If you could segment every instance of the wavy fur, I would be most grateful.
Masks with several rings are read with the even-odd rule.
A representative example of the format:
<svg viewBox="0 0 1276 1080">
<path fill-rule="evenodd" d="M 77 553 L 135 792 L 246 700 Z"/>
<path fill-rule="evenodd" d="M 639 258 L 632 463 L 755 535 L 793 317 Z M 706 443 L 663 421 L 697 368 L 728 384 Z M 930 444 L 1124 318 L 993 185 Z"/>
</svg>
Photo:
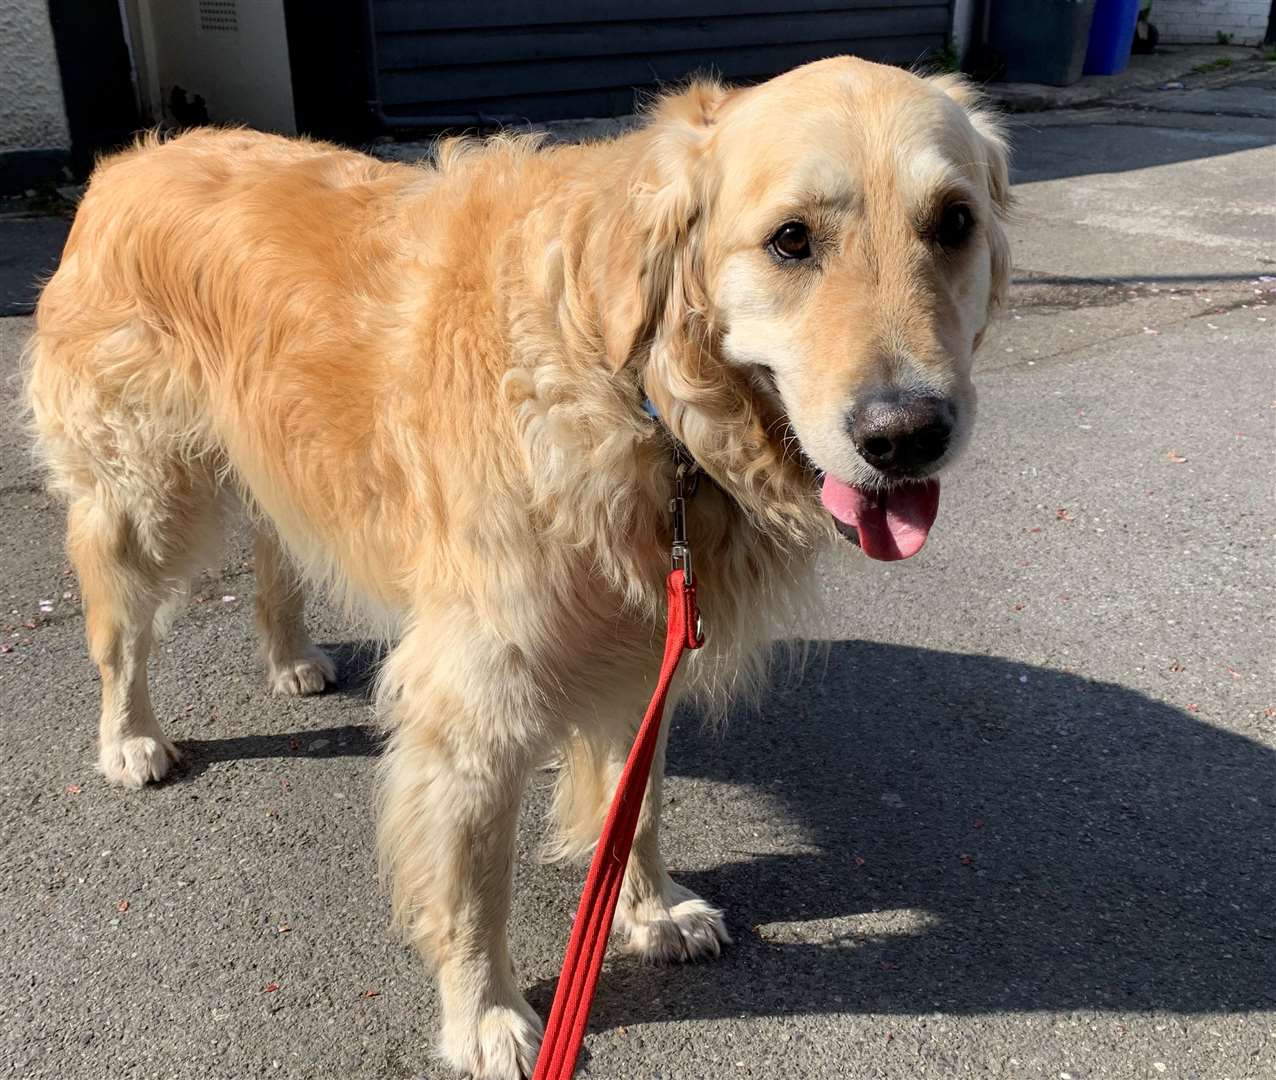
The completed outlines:
<svg viewBox="0 0 1276 1080">
<path fill-rule="evenodd" d="M 531 1070 L 540 1024 L 515 987 L 504 936 L 518 799 L 531 769 L 549 758 L 561 762 L 552 855 L 588 851 L 659 664 L 675 437 L 709 475 L 689 509 L 710 645 L 690 661 L 677 688 L 717 712 L 761 683 L 772 642 L 793 634 L 809 605 L 814 554 L 834 534 L 816 496 L 824 446 L 845 438 L 840 414 L 812 428 L 810 406 L 882 377 L 881 341 L 898 342 L 925 378 L 957 384 L 1006 275 L 1004 142 L 965 88 L 841 58 L 742 92 L 703 80 L 656 101 L 641 128 L 611 142 L 547 149 L 528 136 L 442 143 L 431 167 L 384 164 L 334 146 L 240 131 L 198 130 L 163 143 L 152 137 L 99 165 L 39 309 L 26 369 L 26 399 L 53 489 L 69 503 L 68 545 L 85 595 L 90 652 L 102 672 L 101 767 L 111 781 L 134 786 L 161 779 L 180 754 L 151 712 L 144 673 L 159 608 L 180 594 L 232 500 L 246 504 L 257 526 L 258 620 L 272 685 L 280 693 L 317 692 L 334 674 L 303 629 L 301 580 L 324 588 L 394 644 L 378 679 L 377 708 L 386 731 L 377 844 L 396 922 L 439 972 L 445 1056 L 478 1077 L 508 1080 Z M 826 284 L 777 278 L 752 219 L 779 197 L 808 198 L 812 181 L 759 172 L 758 133 L 789 136 L 790 156 L 847 154 L 840 168 L 867 192 L 864 230 L 828 247 Z M 657 845 L 662 759 L 653 774 L 617 920 L 630 948 L 654 960 L 711 954 L 729 939 L 720 913 L 670 881 Z M 976 252 L 928 271 L 900 200 L 909 180 L 891 148 L 910 139 L 939 148 L 984 186 L 964 196 L 992 209 Z M 812 381 L 791 398 L 766 386 L 757 363 L 732 352 L 731 337 L 747 314 Z M 890 302 L 853 307 L 890 279 Z M 664 423 L 643 413 L 649 396 Z"/>
</svg>

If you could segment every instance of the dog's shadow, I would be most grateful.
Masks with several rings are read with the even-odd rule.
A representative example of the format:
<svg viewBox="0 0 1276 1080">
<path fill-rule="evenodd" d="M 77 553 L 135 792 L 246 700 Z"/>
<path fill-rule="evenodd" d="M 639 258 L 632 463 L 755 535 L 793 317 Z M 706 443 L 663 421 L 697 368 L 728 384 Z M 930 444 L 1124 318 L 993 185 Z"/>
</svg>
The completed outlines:
<svg viewBox="0 0 1276 1080">
<path fill-rule="evenodd" d="M 695 798 L 694 832 L 714 839 L 713 799 L 723 784 L 757 788 L 776 804 L 773 830 L 753 828 L 755 853 L 737 853 L 698 873 L 677 873 L 677 843 L 668 845 L 675 878 L 727 909 L 736 942 L 718 962 L 672 970 L 613 961 L 594 1008 L 595 1028 L 672 1018 L 840 1012 L 907 1013 L 1080 1008 L 1190 1012 L 1246 1010 L 1276 1005 L 1276 753 L 1121 686 L 992 658 L 852 641 L 833 643 L 801 680 L 769 692 L 758 713 L 737 715 L 722 738 L 681 717 L 670 746 L 670 772 L 684 778 L 682 799 Z M 528 994 L 536 1008 L 547 1011 L 554 987 L 547 980 Z"/>
<path fill-rule="evenodd" d="M 182 740 L 183 759 L 171 778 L 174 783 L 186 783 L 194 780 L 219 762 L 273 758 L 303 759 L 377 755 L 382 745 L 381 735 L 370 725 L 351 724 L 326 728 L 281 732 L 273 735 L 257 734 L 242 736 Z M 333 661 L 338 675 L 337 683 L 325 691 L 326 695 L 371 701 L 377 667 L 383 654 L 383 648 L 376 642 L 349 641 L 320 644 Z"/>
<path fill-rule="evenodd" d="M 1276 752 L 1118 685 L 994 658 L 848 640 L 815 650 L 805 674 L 778 680 L 757 711 L 736 714 L 722 736 L 706 730 L 693 715 L 679 716 L 670 742 L 670 792 L 685 808 L 671 815 L 667 853 L 677 879 L 726 909 L 736 943 L 716 962 L 675 968 L 648 967 L 620 957 L 610 960 L 592 1015 L 595 1028 L 666 1019 L 853 1012 L 906 1013 L 1083 1008 L 1216 1013 L 1276 1006 Z M 381 744 L 370 728 L 355 725 L 272 736 L 186 742 L 194 775 L 213 762 L 236 758 L 374 755 Z M 742 845 L 716 817 L 712 806 L 732 787 L 748 787 L 775 808 Z M 376 651 L 352 644 L 333 647 L 341 677 L 337 693 L 366 696 Z M 702 846 L 699 873 L 678 872 L 678 831 Z M 552 979 L 527 989 L 530 1002 L 545 1016 L 554 995 Z"/>
</svg>

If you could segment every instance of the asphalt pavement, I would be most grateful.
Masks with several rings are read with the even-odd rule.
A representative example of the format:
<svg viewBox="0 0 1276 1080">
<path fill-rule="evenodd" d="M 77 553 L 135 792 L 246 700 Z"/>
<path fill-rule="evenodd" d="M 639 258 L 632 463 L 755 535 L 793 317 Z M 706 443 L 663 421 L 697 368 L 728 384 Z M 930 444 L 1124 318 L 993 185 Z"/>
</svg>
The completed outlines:
<svg viewBox="0 0 1276 1080">
<path fill-rule="evenodd" d="M 902 565 L 869 564 L 848 547 L 821 568 L 829 608 L 803 676 L 781 670 L 759 713 L 739 713 L 721 735 L 679 715 L 671 743 L 664 843 L 676 877 L 726 908 L 736 942 L 717 963 L 668 970 L 610 958 L 594 1012 L 582 1076 L 621 1080 L 1012 1078 L 1254 1080 L 1276 1076 L 1276 572 L 1273 502 L 1276 455 L 1276 83 L 1270 68 L 1200 97 L 1137 90 L 1102 109 L 1037 114 L 1019 121 L 1013 301 L 977 364 L 982 411 L 969 454 L 945 484 L 939 520 L 923 553 Z M 76 584 L 62 553 L 63 512 L 43 491 L 21 433 L 9 422 L 0 433 L 0 866 L 0 1077 L 33 1078 L 435 1077 L 436 994 L 413 955 L 391 937 L 371 858 L 374 740 L 365 683 L 377 656 L 334 610 L 314 611 L 315 637 L 335 648 L 342 681 L 321 699 L 271 698 L 254 657 L 249 552 L 239 531 L 152 663 L 155 709 L 193 760 L 182 778 L 138 794 L 109 789 L 93 770 L 98 681 L 86 658 Z M 547 778 L 530 798 L 520 838 L 511 946 L 528 999 L 545 1014 L 583 871 L 535 863 Z M 0 374 L 13 371 L 30 319 L 0 319 Z"/>
</svg>

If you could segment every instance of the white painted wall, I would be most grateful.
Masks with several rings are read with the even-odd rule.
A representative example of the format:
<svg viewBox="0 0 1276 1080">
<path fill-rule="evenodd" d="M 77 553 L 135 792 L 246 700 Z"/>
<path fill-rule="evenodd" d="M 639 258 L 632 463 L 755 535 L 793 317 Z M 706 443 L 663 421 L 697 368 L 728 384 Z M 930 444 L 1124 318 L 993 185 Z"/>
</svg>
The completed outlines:
<svg viewBox="0 0 1276 1080">
<path fill-rule="evenodd" d="M 0 150 L 68 150 L 70 145 L 60 78 L 46 3 L 42 0 L 0 0 Z"/>
<path fill-rule="evenodd" d="M 1220 32 L 1230 35 L 1233 45 L 1259 45 L 1264 38 L 1273 0 L 1153 0 L 1150 20 L 1158 29 L 1161 41 L 1168 43 L 1215 43 Z"/>
</svg>

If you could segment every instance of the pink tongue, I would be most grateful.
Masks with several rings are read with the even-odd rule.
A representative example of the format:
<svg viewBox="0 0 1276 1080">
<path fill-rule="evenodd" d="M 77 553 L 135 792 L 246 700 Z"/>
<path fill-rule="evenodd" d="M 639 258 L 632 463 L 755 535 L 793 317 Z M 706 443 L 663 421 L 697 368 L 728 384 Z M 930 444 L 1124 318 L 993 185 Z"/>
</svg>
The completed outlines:
<svg viewBox="0 0 1276 1080">
<path fill-rule="evenodd" d="M 878 492 L 869 492 L 826 476 L 821 497 L 824 506 L 839 522 L 856 530 L 861 548 L 871 558 L 887 561 L 905 559 L 917 553 L 924 544 L 938 512 L 940 487 L 935 479 Z"/>
</svg>

